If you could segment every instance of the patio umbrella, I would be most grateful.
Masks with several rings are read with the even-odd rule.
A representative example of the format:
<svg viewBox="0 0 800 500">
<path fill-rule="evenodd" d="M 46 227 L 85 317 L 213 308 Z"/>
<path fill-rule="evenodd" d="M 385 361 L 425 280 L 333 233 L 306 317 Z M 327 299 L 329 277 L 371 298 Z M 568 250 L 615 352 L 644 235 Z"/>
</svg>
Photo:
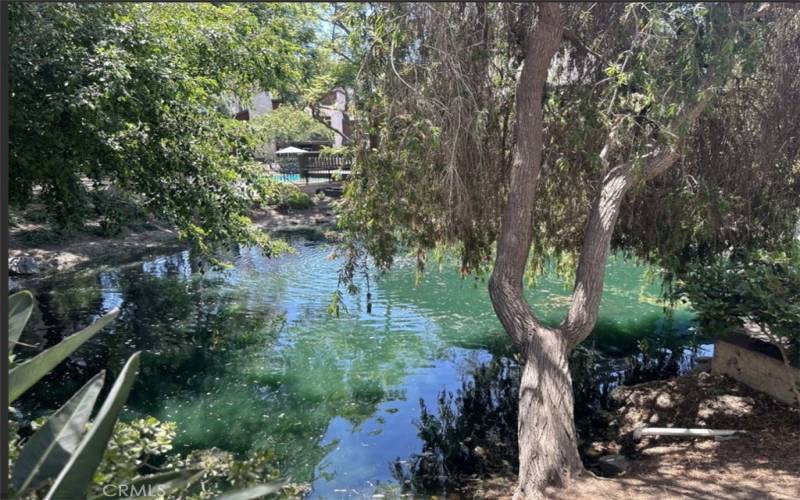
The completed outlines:
<svg viewBox="0 0 800 500">
<path fill-rule="evenodd" d="M 303 154 L 309 153 L 310 152 L 305 150 L 291 146 L 289 147 L 283 148 L 275 152 L 276 155 Z"/>
</svg>

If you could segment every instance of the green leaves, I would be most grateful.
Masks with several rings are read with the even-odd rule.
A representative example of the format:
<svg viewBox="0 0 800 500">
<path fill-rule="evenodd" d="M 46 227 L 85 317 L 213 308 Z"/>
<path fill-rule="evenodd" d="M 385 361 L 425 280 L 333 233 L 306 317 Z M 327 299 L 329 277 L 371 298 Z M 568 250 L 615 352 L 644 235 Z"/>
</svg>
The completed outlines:
<svg viewBox="0 0 800 500">
<path fill-rule="evenodd" d="M 45 481 L 55 478 L 68 462 L 71 455 L 77 447 L 88 423 L 95 402 L 103 384 L 105 372 L 101 371 L 77 392 L 59 409 L 45 423 L 28 441 L 17 459 L 11 478 L 11 484 L 17 494 L 21 495 L 42 485 Z"/>
<path fill-rule="evenodd" d="M 14 346 L 17 342 L 31 314 L 33 307 L 33 296 L 29 291 L 25 290 L 13 294 L 9 298 L 9 351 L 13 350 Z"/>
<path fill-rule="evenodd" d="M 282 481 L 277 483 L 273 483 L 254 486 L 219 496 L 214 500 L 249 500 L 259 498 L 263 496 L 273 494 L 278 492 L 284 484 Z"/>
<path fill-rule="evenodd" d="M 711 263 L 693 265 L 684 277 L 677 293 L 691 302 L 701 325 L 709 334 L 724 333 L 733 326 L 740 326 L 744 320 L 752 321 L 762 327 L 767 327 L 772 334 L 797 343 L 800 339 L 800 271 L 796 263 L 767 258 L 747 253 L 739 253 L 731 257 L 717 259 Z"/>
<path fill-rule="evenodd" d="M 284 105 L 271 112 L 257 117 L 252 120 L 257 136 L 265 142 L 272 141 L 284 141 L 333 140 L 334 132 L 312 117 L 306 112 L 288 105 Z M 330 90 L 330 86 L 326 91 Z"/>
<path fill-rule="evenodd" d="M 125 493 L 121 488 L 117 487 L 112 491 L 108 492 L 117 494 L 108 495 L 104 494 L 93 498 L 93 500 L 107 499 L 130 498 L 130 495 L 135 495 L 141 492 L 145 495 L 137 498 L 157 498 L 156 495 L 168 495 L 171 493 L 185 489 L 202 478 L 204 471 L 192 469 L 184 469 L 142 476 L 133 480 L 126 484 Z"/>
<path fill-rule="evenodd" d="M 70 500 L 84 497 L 91 483 L 95 471 L 102 459 L 108 442 L 113 432 L 116 421 L 133 385 L 140 362 L 139 357 L 141 353 L 137 352 L 131 356 L 125 365 L 95 419 L 91 428 L 87 433 L 65 467 L 59 475 L 47 495 L 45 500 Z"/>
<path fill-rule="evenodd" d="M 316 56 L 318 5 L 282 4 L 128 4 L 15 4 L 10 7 L 9 43 L 13 54 L 9 63 L 10 90 L 9 123 L 11 142 L 10 196 L 12 204 L 25 205 L 33 200 L 34 186 L 41 186 L 38 196 L 57 226 L 80 228 L 87 219 L 99 217 L 102 229 L 114 232 L 150 213 L 171 224 L 206 256 L 224 244 L 236 243 L 274 250 L 267 236 L 242 217 L 252 205 L 252 198 L 240 187 L 254 180 L 252 162 L 268 139 L 260 139 L 254 125 L 232 119 L 231 102 L 238 101 L 248 108 L 251 95 L 262 88 L 275 96 L 302 88 Z M 121 200 L 132 200 L 140 211 L 106 210 L 119 203 L 98 203 L 95 188 L 88 188 L 82 177 L 112 185 Z M 294 126 L 293 131 L 320 133 L 328 131 Z"/>
<path fill-rule="evenodd" d="M 8 376 L 9 392 L 9 404 L 15 400 L 79 347 L 117 317 L 119 310 L 115 309 L 88 327 L 68 337 L 58 344 L 42 352 L 33 358 L 22 363 L 11 369 Z"/>
</svg>

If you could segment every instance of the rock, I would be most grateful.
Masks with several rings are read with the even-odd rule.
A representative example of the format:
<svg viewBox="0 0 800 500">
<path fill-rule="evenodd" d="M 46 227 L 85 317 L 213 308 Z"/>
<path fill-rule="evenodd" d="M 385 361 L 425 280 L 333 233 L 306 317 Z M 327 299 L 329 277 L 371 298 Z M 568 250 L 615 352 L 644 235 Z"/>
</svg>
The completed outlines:
<svg viewBox="0 0 800 500">
<path fill-rule="evenodd" d="M 28 256 L 21 256 L 17 257 L 9 258 L 8 265 L 9 274 L 19 276 L 39 274 L 42 270 L 38 262 L 34 257 Z"/>
<path fill-rule="evenodd" d="M 673 407 L 674 403 L 669 393 L 664 392 L 659 394 L 655 401 L 655 406 L 660 409 L 663 410 L 669 409 Z"/>
<path fill-rule="evenodd" d="M 601 474 L 606 475 L 617 475 L 627 471 L 630 467 L 630 461 L 622 455 L 616 454 L 614 455 L 607 455 L 598 459 L 597 463 Z"/>
<path fill-rule="evenodd" d="M 592 442 L 583 452 L 585 456 L 593 459 L 601 457 L 604 452 L 605 454 L 606 449 L 602 442 Z"/>
<path fill-rule="evenodd" d="M 584 455 L 590 458 L 597 458 L 608 455 L 615 455 L 619 454 L 620 450 L 619 444 L 613 441 L 592 441 L 583 451 Z"/>
<path fill-rule="evenodd" d="M 609 394 L 611 401 L 618 405 L 621 405 L 625 403 L 629 395 L 628 388 L 623 386 L 618 386 L 613 388 Z"/>
<path fill-rule="evenodd" d="M 755 411 L 755 400 L 750 397 L 744 397 L 727 394 L 711 397 L 702 401 L 698 407 L 697 416 L 704 420 L 714 417 L 726 416 L 724 417 L 744 417 Z"/>
</svg>

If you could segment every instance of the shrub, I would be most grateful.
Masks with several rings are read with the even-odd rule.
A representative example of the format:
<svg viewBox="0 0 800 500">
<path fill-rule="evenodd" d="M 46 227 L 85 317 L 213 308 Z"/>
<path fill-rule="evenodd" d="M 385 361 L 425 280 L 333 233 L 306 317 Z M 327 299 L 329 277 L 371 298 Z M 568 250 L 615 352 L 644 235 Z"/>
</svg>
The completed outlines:
<svg viewBox="0 0 800 500">
<path fill-rule="evenodd" d="M 314 203 L 311 197 L 292 184 L 279 182 L 272 186 L 264 197 L 266 204 L 274 207 L 278 210 L 284 212 L 293 209 L 297 210 L 306 209 L 313 207 Z"/>
<path fill-rule="evenodd" d="M 729 256 L 717 259 L 711 263 L 692 266 L 677 287 L 678 297 L 690 301 L 697 314 L 697 319 L 702 329 L 708 334 L 723 334 L 733 328 L 743 326 L 745 322 L 751 322 L 758 326 L 761 330 L 780 351 L 786 365 L 790 365 L 792 356 L 797 361 L 800 354 L 800 267 L 793 258 L 756 255 L 734 252 Z"/>
</svg>

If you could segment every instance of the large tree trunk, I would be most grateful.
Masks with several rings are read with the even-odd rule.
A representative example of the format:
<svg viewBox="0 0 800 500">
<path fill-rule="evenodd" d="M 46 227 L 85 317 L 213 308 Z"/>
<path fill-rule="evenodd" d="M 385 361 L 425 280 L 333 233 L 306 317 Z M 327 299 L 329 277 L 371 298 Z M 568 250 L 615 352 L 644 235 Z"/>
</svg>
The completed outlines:
<svg viewBox="0 0 800 500">
<path fill-rule="evenodd" d="M 521 499 L 540 498 L 547 485 L 565 486 L 574 477 L 581 474 L 583 467 L 577 448 L 577 439 L 574 421 L 574 407 L 571 376 L 568 365 L 569 354 L 562 335 L 557 331 L 545 329 L 536 334 L 522 372 L 518 420 L 519 472 L 519 482 L 515 497 Z"/>
<path fill-rule="evenodd" d="M 520 465 L 517 498 L 540 498 L 545 487 L 552 483 L 564 483 L 582 470 L 574 427 L 572 390 L 567 361 L 569 348 L 563 336 L 540 323 L 523 296 L 523 277 L 533 236 L 533 210 L 535 193 L 541 167 L 543 132 L 542 107 L 544 88 L 551 60 L 560 43 L 562 34 L 561 13 L 559 4 L 539 4 L 538 22 L 528 36 L 525 61 L 517 86 L 517 143 L 511 171 L 510 188 L 501 224 L 494 270 L 489 282 L 489 292 L 495 312 L 525 360 L 520 390 L 520 403 L 518 419 Z"/>
</svg>

